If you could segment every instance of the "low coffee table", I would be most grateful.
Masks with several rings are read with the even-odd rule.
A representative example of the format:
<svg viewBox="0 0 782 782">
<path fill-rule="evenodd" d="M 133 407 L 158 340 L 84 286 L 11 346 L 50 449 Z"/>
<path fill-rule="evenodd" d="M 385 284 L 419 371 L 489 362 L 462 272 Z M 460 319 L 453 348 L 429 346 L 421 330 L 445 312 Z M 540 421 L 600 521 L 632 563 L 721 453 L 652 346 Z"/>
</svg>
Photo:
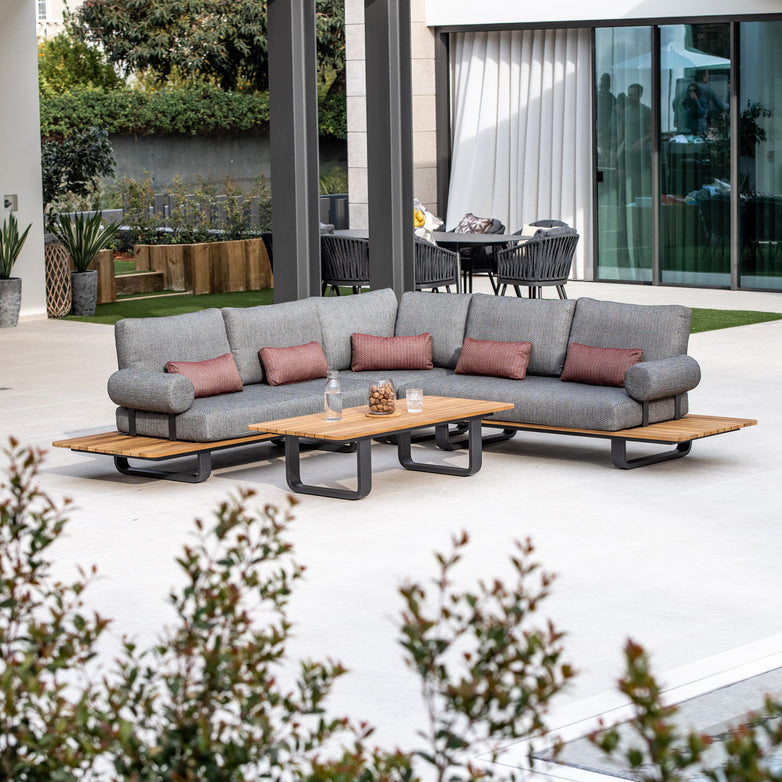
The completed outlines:
<svg viewBox="0 0 782 782">
<path fill-rule="evenodd" d="M 398 458 L 404 469 L 460 476 L 474 475 L 481 468 L 482 455 L 481 419 L 500 411 L 511 409 L 515 406 L 510 403 L 432 396 L 424 396 L 423 412 L 407 413 L 404 400 L 398 400 L 397 407 L 401 414 L 390 416 L 369 416 L 367 405 L 343 410 L 343 419 L 338 422 L 326 422 L 322 413 L 264 422 L 250 425 L 249 430 L 284 436 L 285 443 L 286 479 L 289 487 L 296 492 L 321 496 L 353 500 L 365 497 L 371 491 L 371 440 L 376 437 L 393 435 L 397 436 Z M 320 440 L 329 443 L 356 443 L 358 485 L 356 490 L 332 488 L 302 483 L 300 471 L 300 439 Z M 411 431 L 435 426 L 441 439 L 449 424 L 467 422 L 468 467 L 416 462 L 411 457 Z"/>
</svg>

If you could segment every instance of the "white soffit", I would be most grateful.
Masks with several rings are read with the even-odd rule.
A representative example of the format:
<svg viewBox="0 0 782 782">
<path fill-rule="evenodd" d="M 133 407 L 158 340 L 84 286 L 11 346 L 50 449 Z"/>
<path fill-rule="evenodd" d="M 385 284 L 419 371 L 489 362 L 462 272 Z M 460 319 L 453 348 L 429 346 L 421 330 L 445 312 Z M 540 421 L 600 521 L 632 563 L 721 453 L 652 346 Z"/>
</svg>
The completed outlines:
<svg viewBox="0 0 782 782">
<path fill-rule="evenodd" d="M 680 0 L 597 0 L 585 6 L 582 0 L 549 0 L 544 4 L 523 0 L 485 0 L 481 3 L 474 0 L 426 0 L 426 25 L 431 26 L 484 25 L 496 25 L 526 23 L 579 22 L 628 19 L 648 19 L 674 17 L 715 16 L 735 16 L 738 10 L 735 0 L 691 0 L 687 3 Z M 740 10 L 742 15 L 782 13 L 782 2 L 778 0 L 743 0 Z"/>
</svg>

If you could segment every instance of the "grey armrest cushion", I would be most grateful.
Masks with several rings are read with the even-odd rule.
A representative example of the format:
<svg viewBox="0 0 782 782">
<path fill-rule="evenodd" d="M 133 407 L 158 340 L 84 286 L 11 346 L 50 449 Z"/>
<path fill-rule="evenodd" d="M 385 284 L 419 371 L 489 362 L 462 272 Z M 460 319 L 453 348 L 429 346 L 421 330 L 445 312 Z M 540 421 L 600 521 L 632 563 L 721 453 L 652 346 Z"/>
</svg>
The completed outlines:
<svg viewBox="0 0 782 782">
<path fill-rule="evenodd" d="M 687 355 L 679 355 L 670 358 L 641 362 L 630 367 L 625 374 L 625 389 L 630 396 L 638 401 L 648 401 L 670 397 L 689 391 L 697 386 L 701 378 L 701 370 L 696 360 Z"/>
<path fill-rule="evenodd" d="M 113 402 L 121 406 L 153 412 L 172 414 L 184 412 L 190 408 L 194 399 L 194 388 L 192 382 L 182 375 L 140 370 L 122 369 L 111 375 L 108 381 L 108 393 Z"/>
</svg>

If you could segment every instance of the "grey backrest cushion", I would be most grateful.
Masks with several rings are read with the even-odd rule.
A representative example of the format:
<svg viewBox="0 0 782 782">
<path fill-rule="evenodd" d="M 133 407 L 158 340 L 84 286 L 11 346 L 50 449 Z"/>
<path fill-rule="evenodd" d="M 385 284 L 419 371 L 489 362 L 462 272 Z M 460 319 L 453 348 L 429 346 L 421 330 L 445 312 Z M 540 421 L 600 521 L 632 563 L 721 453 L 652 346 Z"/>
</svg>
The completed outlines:
<svg viewBox="0 0 782 782">
<path fill-rule="evenodd" d="M 224 308 L 222 312 L 229 341 L 244 385 L 262 382 L 263 374 L 259 354 L 260 349 L 266 347 L 286 347 L 305 344 L 314 341 L 323 343 L 316 303 L 316 297 L 296 301 L 246 308 Z"/>
<path fill-rule="evenodd" d="M 500 297 L 484 294 L 474 294 L 470 304 L 465 335 L 473 339 L 516 342 L 530 341 L 533 347 L 527 372 L 532 375 L 559 376 L 564 366 L 570 330 L 576 303 L 571 300 L 550 300 Z"/>
<path fill-rule="evenodd" d="M 356 333 L 363 333 L 375 336 L 393 336 L 397 311 L 397 299 L 392 289 L 382 289 L 356 295 L 320 298 L 315 299 L 323 338 L 322 344 L 330 369 L 337 370 L 349 369 L 351 362 L 351 334 Z"/>
<path fill-rule="evenodd" d="M 129 318 L 118 321 L 115 326 L 115 339 L 119 368 L 163 372 L 167 361 L 202 361 L 220 356 L 231 351 L 221 313 L 219 309 L 209 309 L 191 313 L 165 317 Z"/>
<path fill-rule="evenodd" d="M 447 294 L 416 292 L 405 292 L 402 297 L 398 309 L 395 332 L 395 336 L 411 336 L 429 332 L 432 337 L 434 366 L 455 368 L 464 339 L 468 311 L 472 294 Z"/>
<path fill-rule="evenodd" d="M 647 361 L 666 358 L 682 354 L 686 355 L 691 325 L 691 309 L 680 305 L 639 305 L 596 300 L 586 297 L 578 298 L 569 341 L 598 347 L 619 348 L 641 348 L 644 352 L 642 361 Z"/>
</svg>

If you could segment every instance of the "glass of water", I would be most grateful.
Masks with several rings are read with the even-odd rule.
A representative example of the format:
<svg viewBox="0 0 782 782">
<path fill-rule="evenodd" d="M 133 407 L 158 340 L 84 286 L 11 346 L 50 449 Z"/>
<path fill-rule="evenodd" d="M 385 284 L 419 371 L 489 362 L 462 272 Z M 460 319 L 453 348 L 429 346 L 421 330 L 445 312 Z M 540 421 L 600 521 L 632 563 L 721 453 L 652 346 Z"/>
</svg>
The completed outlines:
<svg viewBox="0 0 782 782">
<path fill-rule="evenodd" d="M 423 390 L 419 388 L 408 388 L 406 391 L 406 400 L 408 412 L 413 413 L 422 412 L 423 406 Z"/>
</svg>

